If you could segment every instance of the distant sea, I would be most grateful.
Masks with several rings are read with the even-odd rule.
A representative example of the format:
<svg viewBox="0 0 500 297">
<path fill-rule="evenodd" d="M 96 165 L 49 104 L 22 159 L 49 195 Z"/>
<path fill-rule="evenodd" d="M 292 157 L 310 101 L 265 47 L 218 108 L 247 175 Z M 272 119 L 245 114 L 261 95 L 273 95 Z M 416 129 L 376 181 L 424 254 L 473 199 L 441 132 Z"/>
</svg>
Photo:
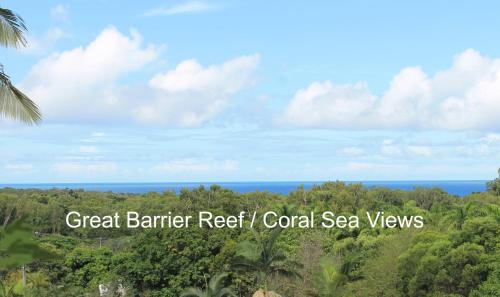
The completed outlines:
<svg viewBox="0 0 500 297">
<path fill-rule="evenodd" d="M 0 184 L 0 188 L 8 187 L 22 189 L 50 189 L 54 188 L 65 189 L 82 189 L 86 191 L 96 191 L 105 192 L 110 191 L 118 193 L 130 193 L 141 194 L 149 192 L 154 192 L 173 191 L 178 192 L 184 188 L 191 189 L 199 187 L 201 185 L 208 187 L 213 184 L 242 193 L 257 191 L 266 191 L 284 194 L 287 194 L 301 185 L 306 189 L 310 189 L 314 185 L 322 184 L 322 181 L 314 182 L 286 181 L 284 182 L 190 182 L 142 183 L 51 183 L 29 184 Z M 417 187 L 434 188 L 440 188 L 453 195 L 462 196 L 475 192 L 481 192 L 486 190 L 486 181 L 476 180 L 470 181 L 349 181 L 345 183 L 361 183 L 367 187 L 385 187 L 391 189 L 411 190 Z"/>
</svg>

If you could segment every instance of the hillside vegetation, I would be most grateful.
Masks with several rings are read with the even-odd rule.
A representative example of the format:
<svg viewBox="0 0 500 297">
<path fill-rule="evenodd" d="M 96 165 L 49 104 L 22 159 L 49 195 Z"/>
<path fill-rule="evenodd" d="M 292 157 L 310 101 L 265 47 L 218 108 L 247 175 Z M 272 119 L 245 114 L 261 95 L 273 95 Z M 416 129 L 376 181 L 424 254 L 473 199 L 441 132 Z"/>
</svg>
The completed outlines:
<svg viewBox="0 0 500 297">
<path fill-rule="evenodd" d="M 332 182 L 316 186 L 310 190 L 298 189 L 287 195 L 259 192 L 241 194 L 216 186 L 182 191 L 178 194 L 170 192 L 138 195 L 92 192 L 80 190 L 26 190 L 4 189 L 0 191 L 0 222 L 3 226 L 0 242 L 0 296 L 99 296 L 99 284 L 105 284 L 109 296 L 149 296 L 154 297 L 203 296 L 282 296 L 286 297 L 387 296 L 421 297 L 500 296 L 500 178 L 488 184 L 488 191 L 469 195 L 463 198 L 452 196 L 439 189 L 391 190 L 384 188 L 366 188 L 361 185 Z M 199 228 L 195 223 L 186 228 L 138 229 L 69 228 L 64 221 L 69 211 L 102 216 L 118 213 L 124 216 L 127 211 L 136 211 L 144 215 L 161 215 L 169 212 L 185 215 L 206 211 L 219 215 L 237 215 L 242 211 L 258 213 L 269 210 L 287 216 L 331 211 L 337 215 L 366 217 L 364 213 L 382 211 L 387 215 L 423 216 L 425 223 L 423 228 L 372 228 L 366 223 L 357 228 L 270 229 L 258 224 L 251 230 L 247 224 L 242 228 Z M 39 253 L 9 250 L 9 238 L 24 231 L 17 244 L 35 245 Z M 23 287 L 22 268 L 25 263 L 26 279 Z"/>
</svg>

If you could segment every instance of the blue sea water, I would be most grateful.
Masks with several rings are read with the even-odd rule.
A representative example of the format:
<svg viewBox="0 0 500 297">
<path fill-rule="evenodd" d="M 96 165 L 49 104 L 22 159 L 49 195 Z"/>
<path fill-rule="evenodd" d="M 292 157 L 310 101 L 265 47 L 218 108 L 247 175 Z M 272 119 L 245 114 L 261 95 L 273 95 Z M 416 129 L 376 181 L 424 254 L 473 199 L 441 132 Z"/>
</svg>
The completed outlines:
<svg viewBox="0 0 500 297">
<path fill-rule="evenodd" d="M 140 194 L 150 192 L 174 191 L 178 192 L 183 188 L 191 189 L 199 187 L 201 185 L 208 187 L 213 184 L 217 184 L 223 187 L 242 193 L 257 191 L 266 191 L 284 194 L 288 194 L 291 191 L 297 189 L 298 186 L 303 185 L 305 189 L 310 189 L 313 185 L 324 183 L 320 181 L 315 182 L 307 181 L 303 182 L 299 181 L 286 181 L 282 182 L 190 182 L 142 183 L 70 183 L 24 184 L 0 184 L 0 188 L 8 187 L 22 189 L 34 188 L 35 189 L 50 189 L 55 188 L 82 189 L 88 191 L 99 191 L 103 192 L 110 191 L 118 193 L 133 193 Z M 462 196 L 475 192 L 481 192 L 485 190 L 487 181 L 479 180 L 472 180 L 470 181 L 363 181 L 351 181 L 346 183 L 361 183 L 367 187 L 385 187 L 391 189 L 411 190 L 417 187 L 434 188 L 440 188 L 453 195 Z"/>
</svg>

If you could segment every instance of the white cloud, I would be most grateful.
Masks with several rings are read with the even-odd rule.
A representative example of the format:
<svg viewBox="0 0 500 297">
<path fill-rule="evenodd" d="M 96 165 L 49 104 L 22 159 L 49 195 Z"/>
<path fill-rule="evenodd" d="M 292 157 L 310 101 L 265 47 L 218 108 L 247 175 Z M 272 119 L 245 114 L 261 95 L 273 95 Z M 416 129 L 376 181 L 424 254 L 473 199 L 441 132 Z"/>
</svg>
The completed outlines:
<svg viewBox="0 0 500 297">
<path fill-rule="evenodd" d="M 39 104 L 46 121 L 63 122 L 119 122 L 134 121 L 185 127 L 198 126 L 212 118 L 221 111 L 236 92 L 253 85 L 254 81 L 253 74 L 259 62 L 259 55 L 245 56 L 227 61 L 219 65 L 202 66 L 195 60 L 189 60 L 179 63 L 175 69 L 154 75 L 148 83 L 135 82 L 133 86 L 121 84 L 120 79 L 131 73 L 141 71 L 145 67 L 158 59 L 162 46 L 143 45 L 142 38 L 135 30 L 128 37 L 112 27 L 104 29 L 89 45 L 49 56 L 36 64 L 22 83 L 22 88 Z"/>
<path fill-rule="evenodd" d="M 216 172 L 225 171 L 234 171 L 238 169 L 239 165 L 237 161 L 233 160 L 208 160 L 192 159 L 189 158 L 185 159 L 178 159 L 167 162 L 156 166 L 151 169 L 155 172 L 176 173 L 194 173 L 207 172 L 218 171 Z"/>
<path fill-rule="evenodd" d="M 207 3 L 200 1 L 188 1 L 169 7 L 155 8 L 145 13 L 144 16 L 151 16 L 170 15 L 181 14 L 192 13 L 196 13 L 213 10 L 215 7 Z"/>
<path fill-rule="evenodd" d="M 34 65 L 27 77 L 22 83 L 22 87 L 39 105 L 47 120 L 76 121 L 93 119 L 98 120 L 107 119 L 111 121 L 118 118 L 123 118 L 127 107 L 125 102 L 116 97 L 113 92 L 116 80 L 129 73 L 140 69 L 145 65 L 153 61 L 158 55 L 158 48 L 153 46 L 143 47 L 141 36 L 133 30 L 130 37 L 123 35 L 114 28 L 110 27 L 102 31 L 97 38 L 87 46 L 51 55 Z"/>
<path fill-rule="evenodd" d="M 182 62 L 173 70 L 155 75 L 151 80 L 149 84 L 153 91 L 153 100 L 142 105 L 137 109 L 135 117 L 138 121 L 148 123 L 158 123 L 190 127 L 199 125 L 218 114 L 227 104 L 233 94 L 254 84 L 253 74 L 259 62 L 259 55 L 240 57 L 226 62 L 221 65 L 215 65 L 204 67 L 195 60 L 189 60 Z"/>
<path fill-rule="evenodd" d="M 461 130 L 473 129 L 500 130 L 500 59 L 489 59 L 474 50 L 468 50 L 455 57 L 452 67 L 445 71 L 441 71 L 430 78 L 420 67 L 411 67 L 401 70 L 393 79 L 388 89 L 380 96 L 375 96 L 364 82 L 348 85 L 335 85 L 328 81 L 322 83 L 314 82 L 308 88 L 298 90 L 281 117 L 280 122 L 299 127 L 313 127 L 343 129 L 403 129 L 407 128 Z"/>
<path fill-rule="evenodd" d="M 332 126 L 348 128 L 352 125 L 352 120 L 355 119 L 366 122 L 365 116 L 369 114 L 376 99 L 369 91 L 366 83 L 360 83 L 353 85 L 334 85 L 329 81 L 322 83 L 314 82 L 308 88 L 300 90 L 297 92 L 285 111 L 285 121 L 292 123 L 297 126 L 308 127 L 327 127 Z M 358 123 L 358 125 L 366 125 L 363 123 Z"/>
<path fill-rule="evenodd" d="M 8 164 L 4 166 L 4 169 L 9 173 L 29 173 L 33 171 L 33 165 L 31 164 Z"/>
<path fill-rule="evenodd" d="M 67 21 L 67 20 L 69 16 L 69 12 L 67 8 L 63 5 L 62 4 L 58 4 L 51 9 L 50 14 L 53 19 L 59 21 Z"/>
</svg>

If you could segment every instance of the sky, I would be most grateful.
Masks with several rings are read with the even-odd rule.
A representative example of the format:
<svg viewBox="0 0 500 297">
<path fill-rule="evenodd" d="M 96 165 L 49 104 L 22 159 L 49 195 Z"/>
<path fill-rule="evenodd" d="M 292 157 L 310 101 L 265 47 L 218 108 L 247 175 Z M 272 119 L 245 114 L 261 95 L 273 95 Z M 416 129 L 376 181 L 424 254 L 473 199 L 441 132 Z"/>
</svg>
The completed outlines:
<svg viewBox="0 0 500 297">
<path fill-rule="evenodd" d="M 5 0 L 0 6 L 14 10 L 24 18 L 28 27 L 28 47 L 21 49 L 0 49 L 0 62 L 15 84 L 39 105 L 44 117 L 40 125 L 31 127 L 3 119 L 0 124 L 0 183 L 109 182 L 390 180 L 486 180 L 496 177 L 500 158 L 500 20 L 497 16 L 499 1 L 223 1 L 183 0 L 137 1 L 100 0 L 48 1 Z"/>
</svg>

